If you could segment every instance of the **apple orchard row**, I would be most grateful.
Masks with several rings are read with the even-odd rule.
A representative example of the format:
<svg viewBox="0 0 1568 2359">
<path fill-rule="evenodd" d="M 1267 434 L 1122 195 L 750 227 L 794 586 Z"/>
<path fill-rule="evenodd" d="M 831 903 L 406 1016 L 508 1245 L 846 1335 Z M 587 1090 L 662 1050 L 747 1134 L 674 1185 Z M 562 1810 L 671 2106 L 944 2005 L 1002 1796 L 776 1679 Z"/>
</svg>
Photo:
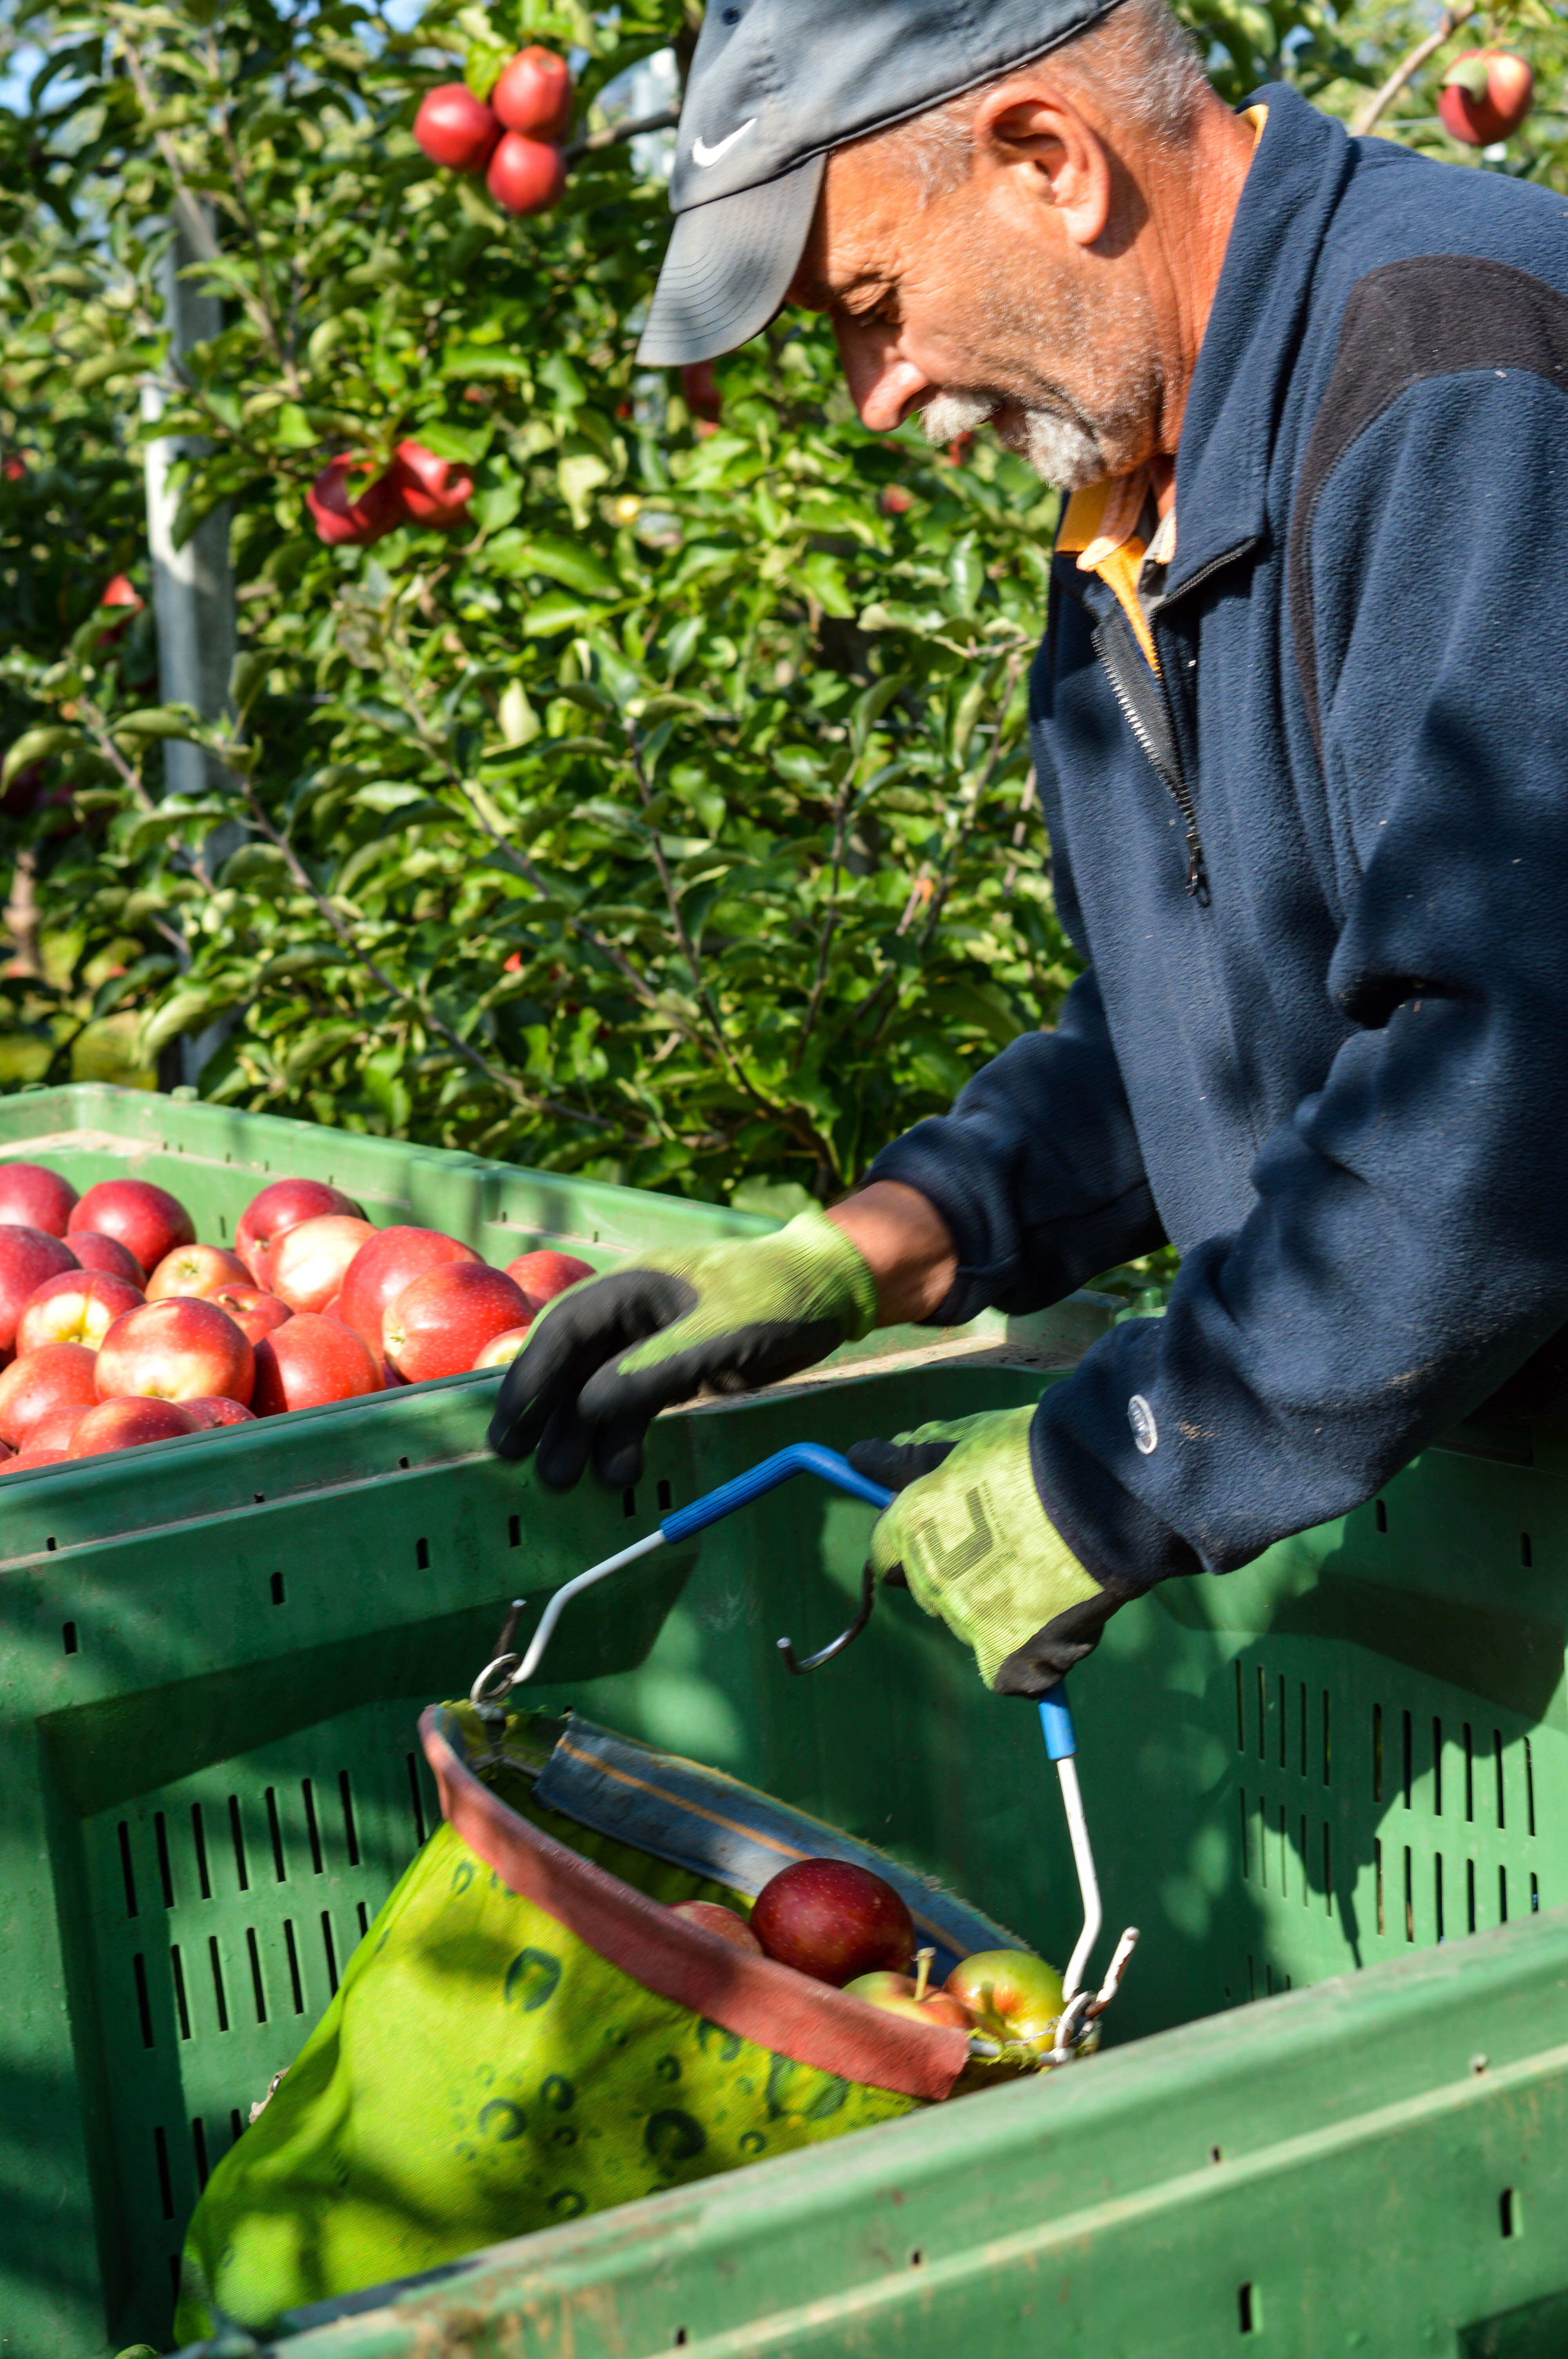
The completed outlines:
<svg viewBox="0 0 1568 2359">
<path fill-rule="evenodd" d="M 240 1219 L 233 1249 L 198 1242 L 188 1209 L 165 1189 L 133 1178 L 99 1181 L 81 1196 L 54 1169 L 14 1162 L 0 1167 L 0 1474 L 377 1393 L 389 1387 L 506 1364 L 521 1347 L 532 1320 L 546 1301 L 591 1272 L 591 1265 L 549 1249 L 526 1254 L 499 1270 L 458 1239 L 419 1227 L 375 1228 L 344 1192 L 316 1180 L 282 1179 L 263 1189 Z"/>
</svg>

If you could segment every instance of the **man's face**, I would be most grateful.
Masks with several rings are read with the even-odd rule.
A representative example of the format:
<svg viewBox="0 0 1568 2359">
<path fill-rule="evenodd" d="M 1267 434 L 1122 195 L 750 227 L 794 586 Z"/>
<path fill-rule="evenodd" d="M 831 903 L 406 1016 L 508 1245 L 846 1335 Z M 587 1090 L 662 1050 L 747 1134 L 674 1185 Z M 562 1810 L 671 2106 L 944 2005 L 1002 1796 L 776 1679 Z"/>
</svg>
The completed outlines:
<svg viewBox="0 0 1568 2359">
<path fill-rule="evenodd" d="M 1162 385 L 1148 293 L 1130 243 L 1110 225 L 1091 247 L 1074 242 L 1044 172 L 989 167 L 983 152 L 960 185 L 922 206 L 918 185 L 896 147 L 869 141 L 831 157 L 811 237 L 791 298 L 831 314 L 851 395 L 865 424 L 887 431 L 918 409 L 931 440 L 942 444 L 989 419 L 1002 442 L 1026 458 L 1045 479 L 1070 490 L 1134 466 L 1156 450 Z"/>
</svg>

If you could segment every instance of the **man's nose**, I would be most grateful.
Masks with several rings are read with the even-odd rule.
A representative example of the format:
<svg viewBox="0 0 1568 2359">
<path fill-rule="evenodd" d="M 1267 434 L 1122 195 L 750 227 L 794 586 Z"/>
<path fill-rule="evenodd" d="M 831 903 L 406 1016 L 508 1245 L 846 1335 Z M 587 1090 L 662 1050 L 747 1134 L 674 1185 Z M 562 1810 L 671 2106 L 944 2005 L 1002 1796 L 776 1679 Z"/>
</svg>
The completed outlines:
<svg viewBox="0 0 1568 2359">
<path fill-rule="evenodd" d="M 861 422 L 871 431 L 890 431 L 903 422 L 920 397 L 933 389 L 933 381 L 899 351 L 896 332 L 879 323 L 860 321 L 836 314 L 834 326 L 848 386 Z"/>
</svg>

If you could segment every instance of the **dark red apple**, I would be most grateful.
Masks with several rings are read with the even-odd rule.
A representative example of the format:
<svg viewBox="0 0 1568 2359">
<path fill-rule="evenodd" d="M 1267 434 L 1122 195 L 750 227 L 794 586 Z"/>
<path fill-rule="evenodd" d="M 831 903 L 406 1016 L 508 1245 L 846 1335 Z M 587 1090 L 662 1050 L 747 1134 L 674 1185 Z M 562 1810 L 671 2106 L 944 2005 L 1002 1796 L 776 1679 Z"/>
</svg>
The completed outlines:
<svg viewBox="0 0 1568 2359">
<path fill-rule="evenodd" d="M 265 1258 L 271 1290 L 294 1311 L 319 1312 L 341 1289 L 347 1271 L 366 1243 L 378 1234 L 370 1223 L 343 1214 L 327 1214 L 309 1219 L 286 1233 Z"/>
<path fill-rule="evenodd" d="M 385 473 L 376 477 L 355 495 L 350 478 L 367 472 L 368 462 L 345 453 L 330 461 L 306 494 L 306 504 L 319 539 L 328 546 L 370 546 L 403 522 L 401 504 Z"/>
<path fill-rule="evenodd" d="M 527 1306 L 520 1288 L 506 1275 L 478 1261 L 455 1262 L 426 1272 L 403 1289 L 384 1312 L 382 1347 L 387 1358 L 408 1383 L 449 1376 L 472 1368 L 478 1353 L 492 1338 L 527 1320 Z"/>
<path fill-rule="evenodd" d="M 84 1415 L 76 1429 L 66 1456 L 75 1459 L 168 1439 L 200 1430 L 194 1416 L 172 1399 L 137 1396 L 108 1397 Z"/>
<path fill-rule="evenodd" d="M 235 1286 L 222 1288 L 211 1299 L 231 1317 L 254 1345 L 265 1334 L 281 1325 L 295 1314 L 277 1298 L 258 1288 Z"/>
<path fill-rule="evenodd" d="M 383 1319 L 387 1309 L 402 1291 L 427 1271 L 454 1263 L 479 1263 L 481 1257 L 467 1245 L 441 1233 L 411 1226 L 395 1226 L 373 1233 L 352 1259 L 344 1274 L 337 1315 L 379 1356 L 383 1351 Z"/>
<path fill-rule="evenodd" d="M 710 359 L 683 365 L 681 372 L 682 395 L 693 418 L 717 424 L 721 415 L 722 399 Z"/>
<path fill-rule="evenodd" d="M 258 1258 L 265 1256 L 286 1234 L 310 1219 L 331 1214 L 362 1218 L 362 1207 L 344 1192 L 329 1184 L 308 1179 L 286 1179 L 269 1183 L 250 1201 L 236 1228 L 234 1248 L 254 1282 L 264 1288 L 269 1283 L 264 1267 L 258 1267 Z"/>
<path fill-rule="evenodd" d="M 50 1277 L 78 1268 L 73 1252 L 63 1240 L 29 1226 L 0 1225 L 0 1350 L 9 1351 L 15 1343 L 18 1322 L 29 1298 Z"/>
<path fill-rule="evenodd" d="M 784 1869 L 762 1888 L 749 1923 L 769 1956 L 816 1978 L 838 1986 L 878 1969 L 904 1973 L 914 1953 L 914 1929 L 902 1897 L 885 1881 L 854 1863 L 810 1857 Z"/>
<path fill-rule="evenodd" d="M 70 1234 L 70 1245 L 83 1270 L 96 1270 L 120 1277 L 140 1289 L 145 1289 L 146 1273 L 136 1256 L 114 1238 L 92 1231 L 80 1229 Z"/>
<path fill-rule="evenodd" d="M 457 464 L 438 458 L 416 440 L 406 440 L 397 446 L 389 473 L 406 516 L 416 523 L 441 529 L 453 529 L 469 522 L 469 502 L 474 490 L 472 476 Z"/>
<path fill-rule="evenodd" d="M 172 1194 L 151 1182 L 129 1179 L 100 1181 L 87 1190 L 70 1213 L 67 1239 L 78 1230 L 105 1234 L 121 1244 L 149 1272 L 175 1247 L 195 1242 L 195 1229 L 189 1212 Z"/>
<path fill-rule="evenodd" d="M 214 1430 L 256 1420 L 254 1411 L 232 1399 L 220 1397 L 204 1397 L 187 1401 L 181 1404 L 200 1430 Z"/>
<path fill-rule="evenodd" d="M 129 1310 L 111 1326 L 99 1350 L 96 1376 L 100 1399 L 143 1396 L 178 1402 L 217 1395 L 249 1403 L 254 1377 L 254 1348 L 233 1321 L 214 1303 L 194 1298 L 172 1297 Z"/>
<path fill-rule="evenodd" d="M 65 1408 L 88 1409 L 97 1403 L 95 1353 L 83 1345 L 55 1343 L 15 1361 L 0 1375 L 0 1440 L 14 1448 L 25 1447 L 33 1430 L 42 1419 Z"/>
<path fill-rule="evenodd" d="M 508 131 L 501 139 L 490 162 L 485 182 L 491 195 L 505 211 L 519 216 L 544 212 L 557 202 L 565 186 L 567 170 L 559 147 Z"/>
<path fill-rule="evenodd" d="M 474 97 L 464 82 L 440 84 L 426 93 L 416 113 L 412 133 L 417 145 L 429 160 L 443 167 L 470 175 L 482 172 L 502 134 L 503 125 L 492 108 Z"/>
<path fill-rule="evenodd" d="M 251 1404 L 260 1418 L 372 1394 L 383 1388 L 379 1369 L 362 1341 L 352 1330 L 314 1313 L 304 1312 L 261 1339 L 255 1347 L 256 1375 Z"/>
<path fill-rule="evenodd" d="M 552 1249 L 540 1249 L 521 1256 L 506 1266 L 506 1273 L 524 1292 L 531 1314 L 535 1314 L 545 1304 L 580 1280 L 597 1274 L 591 1264 Z"/>
<path fill-rule="evenodd" d="M 1444 125 L 1459 143 L 1482 147 L 1505 140 L 1519 128 L 1530 110 L 1533 92 L 1533 72 L 1524 59 L 1505 50 L 1491 48 L 1461 53 L 1450 65 L 1439 94 L 1438 112 Z"/>
<path fill-rule="evenodd" d="M 46 1167 L 22 1162 L 0 1163 L 0 1224 L 25 1226 L 59 1238 L 65 1237 L 70 1216 L 77 1201 L 77 1191 L 59 1174 Z"/>
<path fill-rule="evenodd" d="M 179 1297 L 211 1299 L 221 1291 L 236 1285 L 246 1288 L 251 1282 L 249 1268 L 237 1254 L 222 1247 L 199 1244 L 181 1245 L 164 1256 L 149 1277 L 146 1290 L 148 1301 Z"/>
<path fill-rule="evenodd" d="M 736 1912 L 722 1905 L 698 1900 L 674 1905 L 675 1915 L 717 1936 L 740 1950 L 753 1955 L 763 1955 L 762 1944 L 744 1919 Z"/>
<path fill-rule="evenodd" d="M 142 1289 L 107 1273 L 78 1269 L 65 1271 L 43 1282 L 25 1306 L 16 1332 L 16 1346 L 19 1358 L 50 1343 L 78 1343 L 96 1352 L 114 1321 L 143 1301 Z"/>
<path fill-rule="evenodd" d="M 565 59 L 535 44 L 518 51 L 503 71 L 491 93 L 490 107 L 507 131 L 529 136 L 538 140 L 556 141 L 563 138 L 571 123 L 572 74 Z"/>
</svg>

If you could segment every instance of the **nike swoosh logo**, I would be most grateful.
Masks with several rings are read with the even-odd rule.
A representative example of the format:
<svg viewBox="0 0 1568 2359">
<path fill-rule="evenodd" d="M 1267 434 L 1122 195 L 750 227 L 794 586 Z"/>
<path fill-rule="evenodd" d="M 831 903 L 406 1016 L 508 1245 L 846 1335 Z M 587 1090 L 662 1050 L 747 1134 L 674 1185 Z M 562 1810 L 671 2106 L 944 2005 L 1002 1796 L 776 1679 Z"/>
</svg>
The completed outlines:
<svg viewBox="0 0 1568 2359">
<path fill-rule="evenodd" d="M 698 168 L 707 168 L 718 163 L 754 125 L 757 118 L 749 119 L 715 146 L 709 147 L 700 136 L 694 140 L 692 151 L 693 161 Z"/>
</svg>

